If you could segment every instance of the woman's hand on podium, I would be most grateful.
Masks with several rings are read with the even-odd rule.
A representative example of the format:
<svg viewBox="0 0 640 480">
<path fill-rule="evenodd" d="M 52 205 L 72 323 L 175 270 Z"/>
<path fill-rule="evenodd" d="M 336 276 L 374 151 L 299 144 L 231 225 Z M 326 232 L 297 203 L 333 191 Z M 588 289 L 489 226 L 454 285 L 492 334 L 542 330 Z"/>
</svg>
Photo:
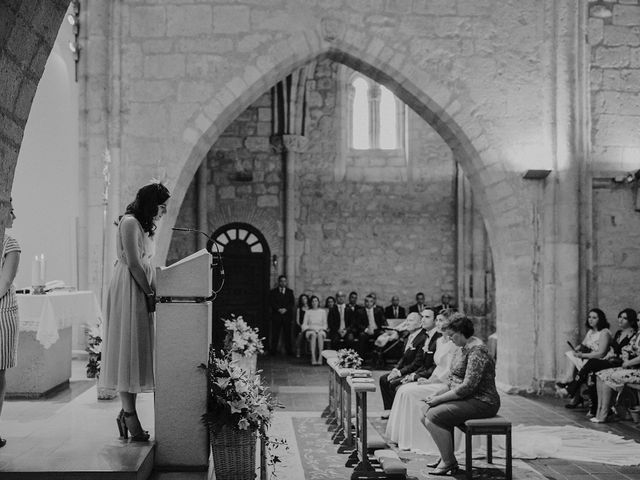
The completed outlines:
<svg viewBox="0 0 640 480">
<path fill-rule="evenodd" d="M 155 292 L 153 292 L 145 294 L 145 300 L 147 309 L 149 313 L 152 313 L 156 311 L 156 297 Z"/>
</svg>

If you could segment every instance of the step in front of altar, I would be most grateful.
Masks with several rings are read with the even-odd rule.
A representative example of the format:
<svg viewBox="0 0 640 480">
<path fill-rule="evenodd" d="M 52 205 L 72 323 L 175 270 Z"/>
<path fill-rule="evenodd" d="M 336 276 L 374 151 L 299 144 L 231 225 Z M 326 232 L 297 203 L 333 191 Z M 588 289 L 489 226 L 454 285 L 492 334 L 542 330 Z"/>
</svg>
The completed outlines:
<svg viewBox="0 0 640 480">
<path fill-rule="evenodd" d="M 12 402 L 5 402 L 0 430 L 0 435 L 8 441 L 7 445 L 0 449 L 0 480 L 39 480 L 43 479 L 88 480 L 148 480 L 153 470 L 155 447 L 154 442 L 133 442 L 119 438 L 115 420 L 120 407 L 120 401 L 98 401 L 95 385 L 67 403 L 62 402 L 58 409 L 51 402 L 46 410 L 39 406 L 46 400 L 34 400 L 22 407 L 20 416 L 11 415 Z M 150 430 L 153 438 L 153 394 L 140 394 L 138 398 L 138 409 L 143 426 Z"/>
</svg>

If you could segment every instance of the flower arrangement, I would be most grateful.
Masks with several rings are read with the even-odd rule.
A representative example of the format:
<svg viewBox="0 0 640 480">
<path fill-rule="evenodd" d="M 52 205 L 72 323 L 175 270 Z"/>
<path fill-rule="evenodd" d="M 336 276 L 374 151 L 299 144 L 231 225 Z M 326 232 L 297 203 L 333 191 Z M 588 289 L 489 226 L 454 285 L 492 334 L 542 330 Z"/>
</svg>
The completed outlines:
<svg viewBox="0 0 640 480">
<path fill-rule="evenodd" d="M 337 351 L 337 357 L 339 361 L 338 365 L 342 368 L 359 368 L 363 363 L 362 359 L 356 351 L 352 349 L 341 349 Z"/>
<path fill-rule="evenodd" d="M 87 346 L 86 350 L 89 354 L 89 358 L 86 369 L 87 378 L 97 378 L 100 372 L 101 356 L 101 345 L 102 341 L 101 334 L 102 336 L 100 325 L 89 328 L 87 332 L 88 338 Z"/>
<path fill-rule="evenodd" d="M 276 454 L 276 449 L 282 446 L 289 450 L 285 439 L 269 438 L 268 431 L 275 408 L 285 408 L 268 391 L 267 387 L 263 385 L 259 375 L 251 378 L 244 369 L 236 367 L 231 361 L 229 353 L 217 357 L 215 349 L 210 346 L 208 365 L 201 364 L 200 368 L 206 371 L 208 384 L 207 412 L 201 416 L 203 423 L 207 425 L 214 436 L 222 431 L 225 427 L 239 431 L 246 430 L 257 432 L 264 442 L 266 449 L 267 466 L 273 470 L 271 476 L 275 477 L 275 465 L 281 461 Z"/>
<path fill-rule="evenodd" d="M 224 342 L 224 347 L 227 352 L 236 353 L 245 356 L 251 356 L 257 353 L 264 353 L 263 338 L 259 338 L 259 329 L 250 327 L 244 320 L 242 316 L 235 317 L 234 315 L 231 315 L 231 320 L 227 320 L 223 319 L 227 332 Z"/>
</svg>

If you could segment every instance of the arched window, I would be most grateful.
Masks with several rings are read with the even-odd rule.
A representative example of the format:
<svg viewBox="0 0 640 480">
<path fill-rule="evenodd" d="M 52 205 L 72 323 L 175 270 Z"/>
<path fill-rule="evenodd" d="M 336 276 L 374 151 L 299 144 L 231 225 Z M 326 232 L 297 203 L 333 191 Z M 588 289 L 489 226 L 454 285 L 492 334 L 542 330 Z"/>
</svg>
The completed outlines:
<svg viewBox="0 0 640 480">
<path fill-rule="evenodd" d="M 392 92 L 385 87 L 360 74 L 352 75 L 348 84 L 349 98 L 349 111 L 350 147 L 355 150 L 395 150 L 400 149 L 402 144 L 403 112 L 402 104 Z"/>
<path fill-rule="evenodd" d="M 232 224 L 218 231 L 214 232 L 214 238 L 221 253 L 227 250 L 240 251 L 248 253 L 263 253 L 265 250 L 264 240 L 260 238 L 246 226 L 242 224 Z"/>
</svg>

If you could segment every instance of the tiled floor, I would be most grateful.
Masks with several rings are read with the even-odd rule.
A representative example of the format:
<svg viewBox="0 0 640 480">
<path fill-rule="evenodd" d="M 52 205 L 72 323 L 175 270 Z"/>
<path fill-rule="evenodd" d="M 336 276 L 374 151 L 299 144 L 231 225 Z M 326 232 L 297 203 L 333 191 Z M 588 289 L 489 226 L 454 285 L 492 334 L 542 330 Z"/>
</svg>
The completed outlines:
<svg viewBox="0 0 640 480">
<path fill-rule="evenodd" d="M 307 360 L 281 357 L 261 357 L 257 367 L 263 370 L 262 375 L 288 411 L 322 411 L 327 403 L 327 384 L 328 374 L 327 367 L 314 366 L 308 365 Z M 590 422 L 586 415 L 586 410 L 569 410 L 564 408 L 565 400 L 557 398 L 543 397 L 528 397 L 503 395 L 501 415 L 512 420 L 513 424 L 556 426 L 570 425 L 596 429 L 617 434 L 640 442 L 640 424 L 635 424 L 630 421 L 622 421 L 597 425 Z M 549 480 L 575 480 L 580 479 L 607 480 L 640 479 L 640 467 L 622 467 L 591 463 L 552 459 L 527 460 L 527 463 Z M 370 416 L 378 416 L 382 409 L 382 402 L 379 395 L 370 395 L 368 400 Z M 373 371 L 377 380 L 385 371 Z"/>
</svg>

